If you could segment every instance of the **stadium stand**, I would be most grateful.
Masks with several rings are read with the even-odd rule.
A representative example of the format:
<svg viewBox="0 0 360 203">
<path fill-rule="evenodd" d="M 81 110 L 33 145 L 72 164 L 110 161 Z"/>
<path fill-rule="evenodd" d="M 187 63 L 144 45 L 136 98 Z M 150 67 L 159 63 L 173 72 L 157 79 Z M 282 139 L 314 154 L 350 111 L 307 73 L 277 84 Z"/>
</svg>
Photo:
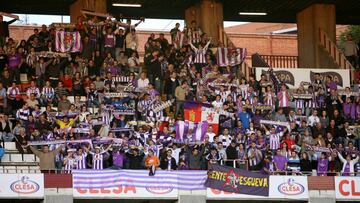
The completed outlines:
<svg viewBox="0 0 360 203">
<path fill-rule="evenodd" d="M 339 158 L 348 156 L 357 161 L 359 139 L 357 135 L 358 106 L 356 102 L 357 94 L 350 89 L 338 90 L 334 77 L 315 74 L 315 81 L 302 83 L 300 87 L 291 89 L 279 79 L 272 69 L 265 70 L 258 82 L 253 74 L 245 76 L 237 69 L 245 63 L 246 49 L 233 47 L 229 41 L 226 47 L 221 47 L 214 43 L 195 23 L 181 32 L 177 24 L 170 32 L 172 38 L 168 41 L 162 34 L 157 38 L 151 35 L 145 45 L 144 63 L 140 63 L 136 50 L 139 45 L 134 28 L 143 20 L 133 25 L 107 20 L 100 22 L 79 20 L 76 29 L 67 28 L 64 32 L 54 24 L 49 29 L 44 25 L 40 31 L 36 29 L 29 39 L 17 42 L 10 39 L 2 44 L 1 53 L 8 57 L 3 64 L 2 90 L 4 94 L 2 109 L 2 138 L 4 142 L 5 154 L 1 161 L 4 170 L 12 170 L 19 165 L 19 170 L 34 169 L 40 160 L 31 154 L 39 146 L 50 145 L 50 151 L 58 148 L 54 163 L 41 170 L 68 170 L 86 168 L 121 168 L 140 169 L 149 167 L 143 160 L 151 151 L 162 161 L 168 160 L 167 150 L 176 161 L 174 169 L 207 169 L 208 164 L 215 163 L 255 171 L 265 170 L 269 174 L 283 171 L 313 175 L 313 170 L 319 170 L 321 161 L 328 167 L 320 173 L 344 173 Z M 359 166 L 358 162 L 353 164 L 346 173 L 356 173 Z M 332 109 L 335 113 L 327 115 L 324 108 Z M 147 73 L 137 71 L 141 65 Z M 200 151 L 200 156 L 192 153 L 196 150 Z M 65 148 L 59 149 L 61 143 L 66 144 Z M 166 164 L 156 166 L 166 169 Z M 102 154 L 100 159 L 96 158 L 98 153 Z M 267 165 L 264 160 L 271 160 Z M 55 44 L 54 36 L 58 37 Z"/>
</svg>

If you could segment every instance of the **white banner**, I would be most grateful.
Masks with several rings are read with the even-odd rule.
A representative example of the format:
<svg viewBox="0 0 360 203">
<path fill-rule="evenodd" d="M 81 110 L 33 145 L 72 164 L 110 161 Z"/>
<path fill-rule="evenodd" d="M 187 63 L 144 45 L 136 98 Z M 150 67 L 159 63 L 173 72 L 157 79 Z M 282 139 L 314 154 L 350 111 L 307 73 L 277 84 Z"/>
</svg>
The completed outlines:
<svg viewBox="0 0 360 203">
<path fill-rule="evenodd" d="M 243 200 L 262 199 L 280 200 L 289 199 L 308 199 L 309 196 L 308 191 L 307 177 L 303 176 L 270 176 L 269 193 L 269 197 L 247 195 L 227 192 L 209 188 L 207 188 L 207 199 L 212 200 L 220 199 L 227 200 L 232 199 L 230 200 L 235 200 L 239 199 Z"/>
<path fill-rule="evenodd" d="M 329 75 L 332 76 L 333 80 L 337 83 L 339 89 L 343 89 L 346 87 L 350 87 L 350 74 L 349 70 L 337 69 L 316 69 L 296 68 L 274 68 L 273 71 L 277 75 L 279 80 L 286 83 L 290 88 L 298 88 L 301 82 L 313 82 L 315 74 L 319 73 L 324 84 L 325 80 L 325 77 Z M 261 73 L 266 75 L 269 68 L 256 68 L 256 78 L 258 81 L 261 77 Z"/>
<path fill-rule="evenodd" d="M 24 199 L 22 198 L 35 199 L 40 199 L 44 198 L 44 178 L 43 174 L 0 174 L 0 184 L 1 182 L 0 191 L 0 199 L 3 198 L 17 198 Z"/>
<path fill-rule="evenodd" d="M 309 193 L 308 195 L 308 190 L 307 177 L 305 176 L 270 176 L 270 181 L 269 196 L 270 198 L 279 199 L 308 199 Z"/>
<path fill-rule="evenodd" d="M 360 177 L 337 177 L 339 176 L 335 177 L 335 185 L 336 199 L 359 200 L 360 200 Z"/>
<path fill-rule="evenodd" d="M 269 197 L 261 196 L 246 195 L 244 194 L 232 193 L 219 190 L 210 188 L 207 188 L 207 199 L 212 200 L 236 200 L 238 199 L 245 200 L 264 199 L 269 199 Z"/>
<path fill-rule="evenodd" d="M 125 199 L 129 198 L 134 199 L 178 199 L 178 190 L 170 187 L 168 188 L 139 187 L 131 186 L 119 186 L 117 187 L 109 188 L 93 189 L 89 189 L 73 188 L 73 194 L 74 198 L 81 199 L 85 199 L 89 198 L 94 199 L 101 199 L 108 198 L 112 199 L 114 198 L 121 199 Z"/>
</svg>

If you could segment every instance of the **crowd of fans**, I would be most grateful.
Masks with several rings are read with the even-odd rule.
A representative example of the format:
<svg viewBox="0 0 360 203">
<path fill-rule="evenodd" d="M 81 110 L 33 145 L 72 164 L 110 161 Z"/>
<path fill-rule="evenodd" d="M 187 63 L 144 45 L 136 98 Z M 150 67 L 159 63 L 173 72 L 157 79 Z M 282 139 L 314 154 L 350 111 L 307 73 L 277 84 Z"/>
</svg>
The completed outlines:
<svg viewBox="0 0 360 203">
<path fill-rule="evenodd" d="M 8 38 L 0 46 L 0 110 L 0 141 L 15 141 L 19 153 L 33 153 L 40 157 L 40 170 L 66 170 L 91 168 L 100 170 L 105 168 L 124 169 L 160 168 L 164 170 L 182 170 L 207 169 L 208 164 L 218 163 L 266 173 L 291 171 L 295 173 L 316 171 L 320 176 L 340 172 L 344 175 L 352 175 L 360 170 L 359 153 L 360 142 L 356 126 L 360 119 L 360 97 L 348 88 L 341 93 L 331 77 L 321 78 L 319 73 L 311 84 L 303 84 L 296 90 L 290 90 L 285 84 L 279 83 L 271 70 L 257 81 L 253 75 L 247 80 L 238 73 L 238 67 L 219 67 L 211 47 L 224 46 L 215 43 L 193 22 L 181 32 L 178 24 L 170 31 L 171 39 L 167 40 L 163 34 L 149 36 L 145 46 L 144 62 L 140 63 L 138 53 L 139 41 L 135 28 L 143 19 L 136 24 L 108 19 L 101 21 L 95 17 L 84 21 L 81 16 L 76 24 L 67 28 L 43 26 L 28 38 L 18 42 Z M 211 105 L 215 111 L 221 112 L 218 133 L 209 127 L 204 140 L 190 140 L 180 141 L 176 139 L 175 121 L 184 119 L 183 108 L 186 100 Z M 63 30 L 80 32 L 83 47 L 79 53 L 54 54 L 56 31 Z M 214 91 L 207 91 L 203 84 L 208 73 L 220 77 L 224 75 L 229 78 L 228 84 L 238 84 L 234 87 L 224 84 Z M 165 101 L 170 101 L 168 108 L 158 111 L 153 110 Z M 26 74 L 29 81 L 28 87 L 21 83 L 20 76 Z M 36 147 L 43 144 L 41 151 Z M 264 124 L 263 120 L 274 122 Z"/>
</svg>

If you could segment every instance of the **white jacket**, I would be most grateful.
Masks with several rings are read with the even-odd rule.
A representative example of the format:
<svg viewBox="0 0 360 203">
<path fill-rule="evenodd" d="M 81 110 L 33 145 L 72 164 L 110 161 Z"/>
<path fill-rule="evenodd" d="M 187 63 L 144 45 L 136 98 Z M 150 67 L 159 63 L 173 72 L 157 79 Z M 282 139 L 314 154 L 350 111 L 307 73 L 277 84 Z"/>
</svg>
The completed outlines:
<svg viewBox="0 0 360 203">
<path fill-rule="evenodd" d="M 355 174 L 351 174 L 352 173 L 354 173 L 354 166 L 359 160 L 359 156 L 357 156 L 357 157 L 349 162 L 350 168 L 350 174 L 352 176 Z M 342 172 L 344 172 L 347 161 L 339 152 L 338 154 L 339 158 L 343 164 Z"/>
</svg>

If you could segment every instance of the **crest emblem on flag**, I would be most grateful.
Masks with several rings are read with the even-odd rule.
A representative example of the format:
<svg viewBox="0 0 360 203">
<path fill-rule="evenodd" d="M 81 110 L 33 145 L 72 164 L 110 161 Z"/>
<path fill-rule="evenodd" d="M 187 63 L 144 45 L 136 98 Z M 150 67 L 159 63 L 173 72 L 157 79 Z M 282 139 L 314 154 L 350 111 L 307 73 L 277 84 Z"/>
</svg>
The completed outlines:
<svg viewBox="0 0 360 203">
<path fill-rule="evenodd" d="M 64 39 L 64 47 L 67 49 L 71 49 L 72 46 L 73 48 L 74 42 L 74 37 L 72 33 L 68 32 L 66 32 Z"/>
<path fill-rule="evenodd" d="M 196 118 L 196 116 L 195 111 L 191 110 L 189 113 L 189 121 L 194 122 L 195 122 Z"/>
<path fill-rule="evenodd" d="M 214 112 L 207 112 L 207 117 L 206 117 L 208 122 L 211 123 L 213 123 L 215 117 L 214 113 L 215 114 Z"/>
</svg>

